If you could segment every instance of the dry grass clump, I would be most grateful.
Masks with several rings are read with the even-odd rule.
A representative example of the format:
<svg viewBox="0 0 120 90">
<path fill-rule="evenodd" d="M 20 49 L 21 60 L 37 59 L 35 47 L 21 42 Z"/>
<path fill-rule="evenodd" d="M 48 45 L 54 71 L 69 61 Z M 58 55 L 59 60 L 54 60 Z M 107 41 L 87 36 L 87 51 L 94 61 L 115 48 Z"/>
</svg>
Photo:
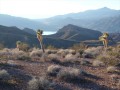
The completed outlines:
<svg viewBox="0 0 120 90">
<path fill-rule="evenodd" d="M 10 79 L 10 75 L 7 71 L 3 69 L 4 70 L 0 70 L 0 80 L 9 80 Z"/>
<path fill-rule="evenodd" d="M 65 59 L 72 60 L 78 59 L 76 58 L 78 57 L 72 54 L 67 54 L 65 57 Z"/>
<path fill-rule="evenodd" d="M 57 50 L 54 50 L 49 49 L 45 50 L 45 53 L 48 54 L 56 54 L 57 52 Z"/>
<path fill-rule="evenodd" d="M 61 57 L 59 55 L 55 54 L 50 54 L 49 53 L 48 58 L 53 59 L 59 59 Z"/>
<path fill-rule="evenodd" d="M 70 54 L 75 55 L 76 53 L 76 51 L 71 49 L 67 49 L 69 53 Z"/>
<path fill-rule="evenodd" d="M 60 56 L 56 54 L 49 54 L 48 57 L 49 61 L 51 61 L 55 63 L 58 63 L 59 65 L 60 62 L 59 58 L 60 60 Z"/>
<path fill-rule="evenodd" d="M 61 60 L 61 64 L 65 66 L 68 65 L 73 64 L 79 61 L 79 57 L 76 55 L 71 54 L 67 54 L 64 59 Z"/>
<path fill-rule="evenodd" d="M 57 54 L 64 58 L 68 53 L 69 55 L 69 50 L 67 49 L 59 49 L 57 52 Z"/>
<path fill-rule="evenodd" d="M 104 66 L 104 63 L 103 62 L 98 60 L 94 60 L 92 64 L 94 65 L 92 66 Z"/>
<path fill-rule="evenodd" d="M 113 66 L 109 66 L 108 68 L 107 66 L 107 72 L 110 73 L 118 72 L 118 71 L 117 67 Z"/>
<path fill-rule="evenodd" d="M 94 58 L 100 54 L 102 52 L 103 48 L 101 47 L 91 47 L 93 48 L 89 48 L 84 51 L 83 56 L 83 57 L 88 58 Z"/>
<path fill-rule="evenodd" d="M 86 60 L 81 60 L 80 64 L 83 65 L 90 65 L 91 64 L 90 61 Z"/>
<path fill-rule="evenodd" d="M 4 46 L 1 42 L 0 44 L 0 50 L 3 50 L 4 48 Z"/>
<path fill-rule="evenodd" d="M 120 64 L 120 49 L 117 47 L 110 47 L 106 50 L 108 51 L 103 51 L 103 53 L 98 56 L 97 55 L 97 60 L 99 60 L 105 63 L 105 65 L 111 66 L 115 66 Z"/>
<path fill-rule="evenodd" d="M 2 60 L 7 59 L 7 60 L 14 59 L 21 59 L 19 58 L 25 59 L 29 59 L 29 55 L 25 52 L 24 51 L 20 51 L 17 49 L 8 49 L 7 48 L 3 49 L 0 53 L 0 57 Z"/>
<path fill-rule="evenodd" d="M 120 88 L 120 78 L 118 81 L 118 85 Z"/>
<path fill-rule="evenodd" d="M 28 90 L 50 90 L 50 89 L 52 85 L 52 83 L 48 81 L 48 80 L 43 77 L 39 77 L 37 78 L 33 77 L 32 80 L 31 79 L 28 83 Z"/>
<path fill-rule="evenodd" d="M 84 81 L 83 80 L 84 78 L 81 72 L 81 70 L 77 69 L 73 69 L 67 70 L 69 69 L 63 69 L 65 70 L 61 70 L 58 74 L 57 77 L 61 80 L 63 80 L 67 82 L 75 82 L 73 83 L 78 82 Z"/>
<path fill-rule="evenodd" d="M 32 50 L 34 51 L 30 52 L 30 57 L 41 57 L 43 53 L 42 50 L 35 49 L 37 50 Z"/>
<path fill-rule="evenodd" d="M 20 51 L 17 49 L 12 49 L 11 51 L 13 59 L 20 60 L 31 60 L 31 59 L 28 53 L 24 52 L 25 51 Z"/>
<path fill-rule="evenodd" d="M 57 65 L 52 65 L 50 66 L 49 66 L 47 70 L 47 74 L 51 76 L 56 76 L 61 69 L 61 67 Z"/>
</svg>

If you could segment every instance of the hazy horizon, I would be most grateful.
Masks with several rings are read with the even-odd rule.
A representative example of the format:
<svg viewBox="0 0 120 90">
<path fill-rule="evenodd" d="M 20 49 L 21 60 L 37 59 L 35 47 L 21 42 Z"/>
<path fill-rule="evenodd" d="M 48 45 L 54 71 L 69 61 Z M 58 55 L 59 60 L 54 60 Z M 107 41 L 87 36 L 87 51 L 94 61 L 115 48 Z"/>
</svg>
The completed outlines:
<svg viewBox="0 0 120 90">
<path fill-rule="evenodd" d="M 52 17 L 58 15 L 62 15 L 70 13 L 74 13 L 81 12 L 88 10 L 93 10 L 101 8 L 106 7 L 111 9 L 120 10 L 120 4 L 119 6 L 120 0 L 0 0 L 0 14 L 5 14 L 13 16 L 26 18 L 33 19 L 39 19 Z"/>
</svg>

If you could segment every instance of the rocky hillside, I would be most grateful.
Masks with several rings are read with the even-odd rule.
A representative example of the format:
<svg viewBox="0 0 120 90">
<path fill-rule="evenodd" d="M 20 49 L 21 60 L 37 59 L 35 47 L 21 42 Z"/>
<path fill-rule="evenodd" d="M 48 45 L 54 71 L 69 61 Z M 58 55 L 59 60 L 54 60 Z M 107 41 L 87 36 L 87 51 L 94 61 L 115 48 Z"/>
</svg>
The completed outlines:
<svg viewBox="0 0 120 90">
<path fill-rule="evenodd" d="M 58 38 L 68 40 L 78 41 L 91 40 L 98 40 L 99 37 L 102 33 L 98 31 L 88 29 L 76 26 L 77 25 L 68 24 L 70 25 L 67 25 L 60 29 L 59 30 L 56 34 L 50 35 L 48 36 L 54 38 Z"/>
</svg>

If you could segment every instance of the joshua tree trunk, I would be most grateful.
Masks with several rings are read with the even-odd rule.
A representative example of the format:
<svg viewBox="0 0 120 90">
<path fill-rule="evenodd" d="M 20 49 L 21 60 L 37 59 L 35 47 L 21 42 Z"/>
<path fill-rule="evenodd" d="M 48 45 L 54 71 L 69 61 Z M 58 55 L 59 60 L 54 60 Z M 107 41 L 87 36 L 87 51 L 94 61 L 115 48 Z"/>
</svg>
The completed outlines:
<svg viewBox="0 0 120 90">
<path fill-rule="evenodd" d="M 43 52 L 44 53 L 45 52 L 44 49 L 42 42 L 43 41 L 40 41 L 40 45 Z"/>
</svg>

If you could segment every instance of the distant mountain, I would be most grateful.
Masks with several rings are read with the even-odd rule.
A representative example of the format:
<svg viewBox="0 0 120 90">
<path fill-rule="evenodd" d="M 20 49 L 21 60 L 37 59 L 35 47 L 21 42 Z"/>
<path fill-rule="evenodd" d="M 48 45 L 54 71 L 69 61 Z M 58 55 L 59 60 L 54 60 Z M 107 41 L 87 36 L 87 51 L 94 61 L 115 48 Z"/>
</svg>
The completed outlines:
<svg viewBox="0 0 120 90">
<path fill-rule="evenodd" d="M 73 13 L 63 15 L 59 15 L 45 19 L 41 20 L 43 19 L 35 19 L 38 21 L 42 21 L 46 20 L 47 21 L 57 19 L 55 20 L 60 19 L 70 18 L 77 19 L 96 19 L 100 18 L 111 17 L 116 15 L 120 15 L 120 10 L 116 10 L 107 8 L 108 7 L 104 7 L 99 9 L 93 10 L 88 10 L 83 12 Z"/>
<path fill-rule="evenodd" d="M 96 20 L 86 25 L 83 26 L 89 28 L 91 29 L 98 30 L 102 32 L 106 32 L 104 31 L 111 33 L 120 32 L 120 15 L 112 17 L 111 17 L 99 19 L 100 20 Z"/>
<path fill-rule="evenodd" d="M 60 15 L 53 17 L 41 20 L 42 19 L 38 20 L 40 19 L 36 20 L 38 21 L 45 24 L 55 28 L 57 30 L 61 28 L 66 25 L 71 24 L 72 24 L 82 27 L 91 29 L 100 31 L 105 32 L 113 32 L 120 31 L 120 10 L 115 10 L 104 7 L 105 8 L 101 8 L 96 10 L 89 10 L 84 12 L 74 13 L 62 15 Z"/>
<path fill-rule="evenodd" d="M 98 40 L 99 37 L 102 33 L 98 31 L 88 29 L 76 26 L 76 25 L 69 24 L 69 25 L 62 27 L 64 28 L 59 29 L 59 30 L 56 34 L 50 35 L 47 37 L 58 38 L 68 40 L 74 41 L 78 41 L 81 42 L 79 41 L 90 40 Z"/>
<path fill-rule="evenodd" d="M 29 33 L 27 33 L 27 32 L 16 27 L 8 27 L 0 25 L 0 43 L 3 43 L 5 47 L 14 48 L 16 47 L 16 41 L 20 41 L 28 43 L 30 46 L 36 46 L 40 47 L 39 42 L 36 37 L 37 36 Z M 61 48 L 61 47 L 64 48 L 71 47 L 73 44 L 78 43 L 78 42 L 66 40 L 58 39 L 44 37 L 43 42 L 45 46 L 52 45 L 56 47 Z"/>
<path fill-rule="evenodd" d="M 0 14 L 0 25 L 9 26 L 15 26 L 22 29 L 25 28 L 30 28 L 35 30 L 38 29 L 42 29 L 46 31 L 51 31 L 52 30 L 51 27 L 48 26 L 44 24 L 30 19 L 18 17 L 10 16 L 11 15 Z"/>
<path fill-rule="evenodd" d="M 30 28 L 34 30 L 41 29 L 45 31 L 55 31 L 55 32 L 57 31 L 64 26 L 70 24 L 76 25 L 80 27 L 88 28 L 93 30 L 97 30 L 103 32 L 108 32 L 112 33 L 120 31 L 120 10 L 116 10 L 110 9 L 106 7 L 105 7 L 103 8 L 102 8 L 94 10 L 88 10 L 83 12 L 73 13 L 63 15 L 59 15 L 54 17 L 43 19 L 37 19 L 33 20 L 24 18 L 16 17 L 8 15 L 0 14 L 0 25 L 9 26 L 15 26 L 22 29 L 25 28 Z"/>
<path fill-rule="evenodd" d="M 25 29 L 21 29 L 24 31 L 31 34 L 36 35 L 36 34 L 35 30 L 27 28 L 23 28 Z"/>
<path fill-rule="evenodd" d="M 115 42 L 120 42 L 120 32 L 115 32 L 117 33 L 110 33 L 110 35 Z"/>
</svg>

